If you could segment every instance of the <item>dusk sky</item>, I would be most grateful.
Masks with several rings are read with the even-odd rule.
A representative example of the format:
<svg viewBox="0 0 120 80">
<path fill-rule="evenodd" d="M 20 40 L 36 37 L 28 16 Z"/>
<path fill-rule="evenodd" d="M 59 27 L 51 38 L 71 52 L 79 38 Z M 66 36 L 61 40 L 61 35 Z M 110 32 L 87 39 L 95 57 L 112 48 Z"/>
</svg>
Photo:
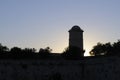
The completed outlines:
<svg viewBox="0 0 120 80">
<path fill-rule="evenodd" d="M 39 48 L 44 48 L 48 46 L 54 50 L 51 52 L 55 52 L 60 53 L 68 46 L 68 42 L 69 38 L 68 30 L 70 30 L 72 26 L 77 25 L 81 27 L 84 31 L 84 49 L 86 50 L 86 54 L 84 55 L 88 55 L 88 53 L 92 48 L 95 45 L 99 42 L 103 43 L 110 42 L 112 43 L 117 41 L 120 37 L 120 0 L 0 0 L 0 43 L 9 47 L 10 48 L 16 46 L 20 47 L 21 48 L 35 48 L 39 51 Z"/>
</svg>

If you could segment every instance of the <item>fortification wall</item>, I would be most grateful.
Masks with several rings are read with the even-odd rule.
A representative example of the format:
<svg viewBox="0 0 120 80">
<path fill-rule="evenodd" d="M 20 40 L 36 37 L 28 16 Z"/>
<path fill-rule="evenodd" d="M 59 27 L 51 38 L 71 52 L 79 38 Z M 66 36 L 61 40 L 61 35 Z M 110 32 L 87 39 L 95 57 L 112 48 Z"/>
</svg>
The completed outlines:
<svg viewBox="0 0 120 80">
<path fill-rule="evenodd" d="M 84 70 L 84 77 L 85 79 L 83 80 L 120 80 L 120 61 L 119 57 L 105 57 L 103 58 L 99 58 L 91 59 L 87 60 L 84 64 L 85 65 L 84 68 L 85 72 Z"/>
<path fill-rule="evenodd" d="M 56 79 L 61 80 L 76 80 L 81 78 L 81 67 L 82 66 L 78 65 L 78 62 L 70 61 L 55 61 L 51 60 L 53 61 L 43 60 L 0 60 L 0 80 L 58 80 Z"/>
<path fill-rule="evenodd" d="M 120 68 L 119 57 L 109 57 L 107 58 L 87 58 L 83 60 L 49 60 L 10 60 L 12 59 L 6 60 L 0 60 L 0 80 L 119 80 L 120 78 Z"/>
</svg>

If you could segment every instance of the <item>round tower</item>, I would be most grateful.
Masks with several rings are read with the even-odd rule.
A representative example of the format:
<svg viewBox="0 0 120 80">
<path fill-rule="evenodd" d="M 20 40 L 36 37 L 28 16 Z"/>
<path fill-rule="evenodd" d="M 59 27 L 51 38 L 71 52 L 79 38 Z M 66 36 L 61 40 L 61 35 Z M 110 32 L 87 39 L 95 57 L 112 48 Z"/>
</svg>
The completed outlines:
<svg viewBox="0 0 120 80">
<path fill-rule="evenodd" d="M 84 31 L 78 26 L 76 25 L 72 27 L 69 31 L 69 48 L 71 46 L 81 48 L 79 49 L 83 50 L 83 33 Z"/>
</svg>

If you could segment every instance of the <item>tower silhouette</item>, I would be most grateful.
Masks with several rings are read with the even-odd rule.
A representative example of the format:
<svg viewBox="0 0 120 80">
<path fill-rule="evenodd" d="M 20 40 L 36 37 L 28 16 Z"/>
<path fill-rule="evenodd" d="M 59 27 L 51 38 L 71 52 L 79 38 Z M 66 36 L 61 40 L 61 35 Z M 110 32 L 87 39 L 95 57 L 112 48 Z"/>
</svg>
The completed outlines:
<svg viewBox="0 0 120 80">
<path fill-rule="evenodd" d="M 72 27 L 69 31 L 69 47 L 74 46 L 72 47 L 77 47 L 81 49 L 83 52 L 83 33 L 84 31 L 78 26 L 76 25 Z"/>
</svg>

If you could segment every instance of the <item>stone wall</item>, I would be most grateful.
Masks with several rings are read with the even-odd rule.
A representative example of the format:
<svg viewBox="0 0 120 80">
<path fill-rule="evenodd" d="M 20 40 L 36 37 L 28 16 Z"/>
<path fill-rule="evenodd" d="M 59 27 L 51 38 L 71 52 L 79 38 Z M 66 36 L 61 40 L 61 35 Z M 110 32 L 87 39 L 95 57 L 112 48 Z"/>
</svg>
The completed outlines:
<svg viewBox="0 0 120 80">
<path fill-rule="evenodd" d="M 26 60 L 11 60 L 13 59 L 5 60 L 7 59 L 0 60 L 0 80 L 119 80 L 120 78 L 120 61 L 119 57 L 104 57 L 100 58 L 101 57 L 97 58 L 86 58 L 83 60 Z"/>
</svg>

